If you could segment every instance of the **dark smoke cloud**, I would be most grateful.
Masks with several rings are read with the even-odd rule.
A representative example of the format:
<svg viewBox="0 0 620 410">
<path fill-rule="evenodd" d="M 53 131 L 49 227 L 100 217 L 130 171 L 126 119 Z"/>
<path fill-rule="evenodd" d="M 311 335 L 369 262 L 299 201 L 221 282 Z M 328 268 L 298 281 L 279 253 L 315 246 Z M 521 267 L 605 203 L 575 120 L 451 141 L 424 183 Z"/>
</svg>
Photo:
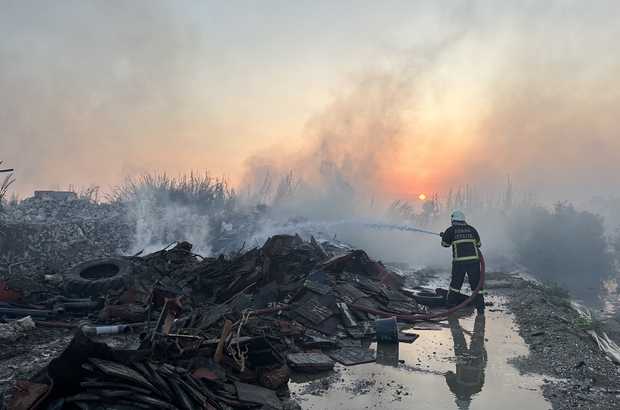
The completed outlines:
<svg viewBox="0 0 620 410">
<path fill-rule="evenodd" d="M 308 121 L 304 130 L 305 146 L 300 150 L 283 154 L 281 147 L 270 147 L 267 151 L 248 158 L 246 162 L 247 171 L 246 178 L 255 187 L 259 187 L 267 174 L 277 177 L 292 172 L 294 176 L 306 182 L 313 193 L 313 205 L 317 208 L 342 205 L 342 199 L 352 206 L 367 191 L 378 190 L 385 181 L 384 172 L 390 168 L 390 163 L 398 159 L 398 152 L 403 142 L 405 121 L 404 114 L 412 100 L 412 84 L 408 77 L 398 73 L 384 72 L 377 70 L 367 70 L 351 76 L 350 80 L 334 97 L 332 103 Z"/>
</svg>

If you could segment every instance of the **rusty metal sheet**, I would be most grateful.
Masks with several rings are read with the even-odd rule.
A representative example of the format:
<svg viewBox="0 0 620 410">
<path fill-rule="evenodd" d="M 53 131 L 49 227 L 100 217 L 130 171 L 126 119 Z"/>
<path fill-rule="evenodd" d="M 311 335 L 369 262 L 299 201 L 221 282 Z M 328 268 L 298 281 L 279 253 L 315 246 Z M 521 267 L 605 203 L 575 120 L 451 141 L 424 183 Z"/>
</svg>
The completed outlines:
<svg viewBox="0 0 620 410">
<path fill-rule="evenodd" d="M 308 288 L 303 287 L 300 291 L 307 290 L 303 295 L 296 300 L 298 304 L 302 304 L 310 299 L 314 299 L 318 302 L 323 306 L 328 308 L 333 312 L 338 312 L 337 301 L 334 296 L 329 294 L 325 295 L 318 294 Z"/>
<path fill-rule="evenodd" d="M 262 249 L 266 254 L 270 255 L 274 255 L 290 249 L 295 239 L 293 235 L 284 234 L 280 234 L 268 238 L 263 245 Z"/>
<path fill-rule="evenodd" d="M 222 366 L 216 363 L 209 357 L 197 356 L 190 361 L 189 369 L 195 370 L 194 376 L 204 378 L 209 380 L 222 380 L 226 378 L 226 372 Z M 211 379 L 211 373 L 216 379 Z M 197 372 L 200 376 L 196 376 Z"/>
<path fill-rule="evenodd" d="M 404 302 L 390 301 L 386 308 L 387 311 L 404 314 L 409 315 L 417 311 L 417 306 L 410 303 Z"/>
<path fill-rule="evenodd" d="M 374 323 L 370 322 L 361 322 L 355 327 L 346 328 L 346 331 L 350 334 L 352 338 L 357 339 L 373 337 L 376 333 Z"/>
<path fill-rule="evenodd" d="M 251 307 L 251 305 L 250 301 L 246 295 L 242 293 L 237 294 L 232 300 L 225 305 L 238 311 L 238 312 L 242 312 L 246 309 L 250 307 Z"/>
<path fill-rule="evenodd" d="M 389 299 L 387 300 L 398 302 L 410 302 L 410 298 L 400 292 L 396 292 L 388 289 L 383 289 L 383 294 Z"/>
<path fill-rule="evenodd" d="M 337 297 L 345 302 L 352 303 L 356 300 L 363 297 L 367 297 L 367 295 L 349 283 L 345 283 L 334 287 L 333 290 L 336 296 Z"/>
<path fill-rule="evenodd" d="M 51 386 L 39 383 L 35 383 L 28 381 L 22 380 L 15 383 L 17 388 L 14 391 L 9 402 L 9 408 L 13 410 L 26 410 L 28 409 L 48 392 Z"/>
<path fill-rule="evenodd" d="M 365 298 L 360 298 L 354 301 L 353 304 L 371 309 L 376 309 L 375 305 L 373 304 L 373 300 L 369 297 L 363 297 Z"/>
<path fill-rule="evenodd" d="M 252 308 L 256 310 L 262 309 L 267 307 L 276 302 L 277 298 L 278 290 L 277 281 L 272 281 L 266 285 L 261 287 L 258 293 L 254 295 L 252 303 Z"/>
<path fill-rule="evenodd" d="M 314 282 L 322 284 L 324 284 L 327 278 L 326 273 L 323 269 L 317 269 L 310 272 L 307 277 L 307 281 Z"/>
<path fill-rule="evenodd" d="M 361 339 L 360 339 L 344 338 L 346 339 L 342 339 L 338 342 L 340 343 L 342 347 L 361 347 Z"/>
<path fill-rule="evenodd" d="M 315 324 L 318 325 L 328 318 L 334 314 L 331 310 L 324 306 L 320 304 L 317 300 L 313 299 L 308 299 L 294 311 L 311 321 Z"/>
<path fill-rule="evenodd" d="M 308 348 L 315 349 L 327 348 L 328 349 L 336 347 L 336 342 L 335 338 L 333 339 L 327 338 L 317 335 L 310 334 L 306 334 L 306 336 L 302 340 L 303 345 Z"/>
<path fill-rule="evenodd" d="M 335 256 L 324 263 L 323 265 L 325 269 L 331 272 L 342 272 L 345 268 L 352 272 L 365 274 L 367 273 L 366 266 L 373 264 L 367 254 L 362 250 L 356 250 Z"/>
<path fill-rule="evenodd" d="M 332 369 L 335 363 L 331 358 L 324 354 L 320 353 L 296 353 L 287 355 L 287 360 L 290 366 L 296 369 L 301 369 L 319 371 L 328 370 Z"/>
<path fill-rule="evenodd" d="M 382 298 L 385 297 L 383 292 L 386 288 L 379 282 L 366 279 L 359 282 L 357 287 L 368 293 Z"/>
<path fill-rule="evenodd" d="M 368 275 L 374 278 L 378 279 L 386 286 L 390 289 L 394 291 L 399 291 L 405 283 L 405 276 L 387 269 L 378 263 L 374 263 L 367 268 Z"/>
<path fill-rule="evenodd" d="M 282 403 L 274 391 L 262 387 L 236 381 L 234 384 L 237 390 L 237 395 L 240 401 L 255 403 L 266 405 L 278 410 L 283 410 Z"/>
<path fill-rule="evenodd" d="M 102 371 L 106 374 L 124 379 L 129 380 L 147 388 L 154 392 L 159 393 L 159 390 L 154 386 L 144 377 L 141 374 L 127 366 L 114 362 L 93 358 L 89 358 L 89 361 L 97 366 Z"/>
<path fill-rule="evenodd" d="M 328 260 L 329 256 L 323 247 L 318 243 L 314 237 L 315 236 L 311 236 L 310 241 L 311 246 L 313 247 L 320 257 L 324 260 Z"/>
<path fill-rule="evenodd" d="M 374 349 L 359 348 L 351 347 L 347 347 L 349 348 L 344 348 L 339 352 L 329 355 L 334 359 L 346 366 L 367 363 L 375 361 L 374 353 Z"/>
<path fill-rule="evenodd" d="M 214 373 L 216 372 L 203 368 L 198 368 L 193 374 L 193 376 L 199 378 L 203 378 L 212 381 L 218 380 L 218 376 Z"/>
<path fill-rule="evenodd" d="M 287 284 L 279 285 L 278 288 L 278 292 L 282 295 L 284 295 L 294 293 L 298 291 L 303 285 L 300 283 L 292 282 Z"/>
<path fill-rule="evenodd" d="M 331 291 L 332 289 L 330 286 L 326 285 L 316 282 L 311 281 L 307 281 L 304 283 L 304 287 L 309 289 L 313 291 L 318 294 L 325 295 Z"/>
<path fill-rule="evenodd" d="M 307 319 L 304 325 L 309 328 L 320 332 L 327 335 L 332 335 L 335 331 L 340 323 L 339 319 L 334 316 L 331 316 L 318 325 L 316 325 Z"/>
</svg>

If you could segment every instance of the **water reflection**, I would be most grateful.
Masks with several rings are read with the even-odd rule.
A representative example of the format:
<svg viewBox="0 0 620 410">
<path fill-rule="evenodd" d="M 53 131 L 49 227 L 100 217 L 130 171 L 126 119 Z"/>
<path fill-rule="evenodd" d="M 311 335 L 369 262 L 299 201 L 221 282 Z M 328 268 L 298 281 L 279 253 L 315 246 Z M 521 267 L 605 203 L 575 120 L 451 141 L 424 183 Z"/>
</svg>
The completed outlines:
<svg viewBox="0 0 620 410">
<path fill-rule="evenodd" d="M 377 343 L 376 359 L 376 363 L 389 366 L 398 367 L 399 353 L 399 343 Z"/>
<path fill-rule="evenodd" d="M 448 318 L 454 344 L 454 348 L 456 363 L 456 372 L 450 371 L 445 373 L 446 382 L 456 398 L 457 408 L 461 410 L 465 409 L 469 409 L 473 396 L 481 392 L 484 382 L 487 359 L 487 353 L 484 345 L 485 315 L 477 315 L 475 319 L 473 332 L 471 333 L 469 347 L 465 335 L 466 332 L 460 324 L 457 315 L 450 315 Z"/>
</svg>

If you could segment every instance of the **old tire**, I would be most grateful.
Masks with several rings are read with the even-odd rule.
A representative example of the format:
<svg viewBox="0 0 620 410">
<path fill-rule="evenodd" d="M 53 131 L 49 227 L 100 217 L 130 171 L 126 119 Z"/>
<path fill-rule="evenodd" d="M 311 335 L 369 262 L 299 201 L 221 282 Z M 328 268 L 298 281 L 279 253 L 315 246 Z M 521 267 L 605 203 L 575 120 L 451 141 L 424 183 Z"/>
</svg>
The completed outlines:
<svg viewBox="0 0 620 410">
<path fill-rule="evenodd" d="M 445 297 L 439 294 L 435 291 L 430 289 L 422 288 L 414 288 L 411 297 L 419 304 L 425 305 L 429 307 L 445 307 Z"/>
<path fill-rule="evenodd" d="M 104 258 L 87 261 L 74 266 L 66 275 L 64 279 L 64 290 L 66 295 L 75 295 L 79 297 L 89 297 L 96 293 L 101 294 L 106 294 L 109 289 L 120 290 L 125 284 L 125 279 L 132 271 L 132 266 L 130 262 L 124 259 L 110 258 Z"/>
</svg>

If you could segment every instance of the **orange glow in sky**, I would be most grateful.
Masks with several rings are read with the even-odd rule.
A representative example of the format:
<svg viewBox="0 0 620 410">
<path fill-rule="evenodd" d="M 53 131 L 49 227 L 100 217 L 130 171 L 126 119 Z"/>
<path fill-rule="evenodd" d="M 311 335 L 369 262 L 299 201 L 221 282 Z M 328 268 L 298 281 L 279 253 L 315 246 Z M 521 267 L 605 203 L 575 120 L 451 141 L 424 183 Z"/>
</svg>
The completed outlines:
<svg viewBox="0 0 620 410">
<path fill-rule="evenodd" d="M 234 3 L 160 1 L 156 3 L 126 2 L 0 2 L 0 113 L 0 150 L 3 167 L 16 169 L 10 191 L 25 199 L 38 189 L 81 189 L 96 183 L 104 191 L 141 172 L 157 172 L 175 176 L 193 171 L 227 179 L 237 191 L 261 185 L 268 172 L 275 182 L 288 173 L 326 190 L 346 180 L 355 190 L 354 201 L 380 196 L 423 200 L 419 192 L 444 195 L 448 190 L 470 185 L 491 196 L 498 195 L 509 176 L 521 190 L 533 189 L 543 200 L 584 202 L 594 195 L 619 196 L 617 161 L 620 156 L 620 100 L 617 16 L 620 3 L 551 2 L 513 3 L 487 1 L 440 4 L 433 2 L 405 2 L 392 9 L 378 3 L 363 3 L 353 8 L 338 3 L 292 2 L 277 7 L 267 4 L 238 6 Z"/>
</svg>

